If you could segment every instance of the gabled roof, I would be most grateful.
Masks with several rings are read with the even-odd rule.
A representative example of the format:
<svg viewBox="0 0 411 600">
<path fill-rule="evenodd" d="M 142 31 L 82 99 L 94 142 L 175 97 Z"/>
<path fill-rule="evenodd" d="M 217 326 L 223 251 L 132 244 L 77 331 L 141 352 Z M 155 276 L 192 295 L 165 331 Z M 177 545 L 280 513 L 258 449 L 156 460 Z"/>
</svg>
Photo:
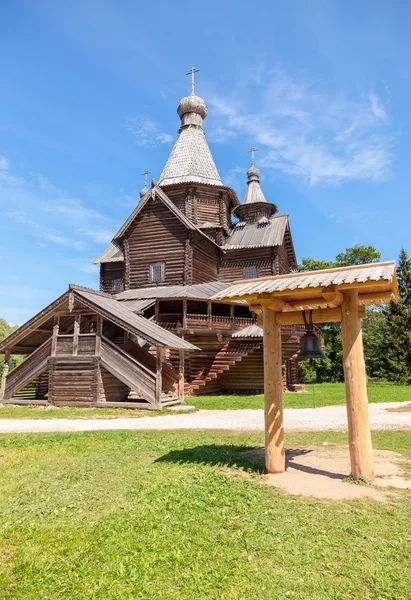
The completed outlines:
<svg viewBox="0 0 411 600">
<path fill-rule="evenodd" d="M 137 206 L 123 225 L 115 235 L 113 239 L 114 244 L 118 244 L 123 236 L 150 199 L 159 199 L 183 224 L 188 229 L 198 232 L 203 237 L 220 249 L 220 247 L 203 232 L 190 221 L 175 205 L 158 185 L 154 185 L 142 198 Z"/>
<path fill-rule="evenodd" d="M 70 288 L 79 299 L 88 306 L 131 333 L 138 335 L 154 346 L 185 350 L 197 350 L 196 346 L 193 345 L 145 318 L 134 313 L 123 304 L 115 300 L 112 296 L 86 288 L 78 286 L 71 285 Z"/>
<path fill-rule="evenodd" d="M 97 258 L 92 261 L 92 264 L 106 263 L 123 262 L 124 258 L 123 252 L 116 246 L 114 244 L 110 244 Z"/>
<path fill-rule="evenodd" d="M 246 248 L 269 247 L 283 245 L 284 237 L 288 224 L 288 212 L 282 215 L 273 216 L 262 224 L 258 223 L 241 223 L 234 225 L 228 238 L 223 246 L 223 250 L 233 250 Z"/>
<path fill-rule="evenodd" d="M 141 337 L 153 346 L 184 350 L 197 350 L 196 346 L 191 344 L 145 318 L 136 314 L 130 310 L 122 303 L 117 302 L 111 295 L 74 285 L 70 285 L 67 291 L 35 316 L 12 333 L 0 343 L 0 352 L 4 352 L 6 348 L 11 348 L 30 334 L 38 327 L 49 319 L 56 310 L 68 305 L 70 293 L 74 293 L 74 299 L 87 306 L 94 311 L 130 333 Z"/>
</svg>

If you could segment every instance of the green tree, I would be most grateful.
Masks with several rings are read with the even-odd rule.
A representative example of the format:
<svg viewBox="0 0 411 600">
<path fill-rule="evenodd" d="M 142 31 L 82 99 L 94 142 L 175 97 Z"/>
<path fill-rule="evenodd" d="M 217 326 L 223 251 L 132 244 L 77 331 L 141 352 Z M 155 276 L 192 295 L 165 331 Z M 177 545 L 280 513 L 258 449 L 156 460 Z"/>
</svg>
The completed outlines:
<svg viewBox="0 0 411 600">
<path fill-rule="evenodd" d="M 0 318 L 0 342 L 4 339 L 13 331 L 18 327 L 16 326 L 10 326 L 4 319 Z M 12 356 L 10 362 L 10 369 L 14 367 L 17 363 L 21 361 L 21 358 Z M 0 355 L 0 377 L 3 371 L 4 359 L 4 355 Z"/>
<path fill-rule="evenodd" d="M 301 380 L 305 382 L 310 382 L 315 381 L 322 382 L 338 382 L 344 380 L 341 328 L 340 323 L 331 323 L 321 325 L 321 334 L 324 340 L 325 346 L 324 350 L 327 358 L 317 360 L 311 364 L 306 361 L 300 363 L 299 367 Z M 338 267 L 372 263 L 380 260 L 381 254 L 373 246 L 364 246 L 356 244 L 354 247 L 346 248 L 345 252 L 338 253 L 334 261 L 327 261 L 306 257 L 302 258 L 298 266 L 298 271 L 302 272 L 312 270 L 317 270 Z"/>
<path fill-rule="evenodd" d="M 380 261 L 381 257 L 381 253 L 376 250 L 373 246 L 363 246 L 358 244 L 351 248 L 347 248 L 345 252 L 337 254 L 335 262 L 336 262 L 336 266 L 349 266 L 373 263 Z"/>
</svg>

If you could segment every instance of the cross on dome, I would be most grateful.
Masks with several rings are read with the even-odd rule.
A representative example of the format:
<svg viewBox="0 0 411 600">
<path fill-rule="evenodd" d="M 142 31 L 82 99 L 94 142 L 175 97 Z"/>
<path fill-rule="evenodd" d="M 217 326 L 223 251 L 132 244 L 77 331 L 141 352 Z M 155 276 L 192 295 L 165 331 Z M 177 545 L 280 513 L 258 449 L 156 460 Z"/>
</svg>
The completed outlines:
<svg viewBox="0 0 411 600">
<path fill-rule="evenodd" d="M 194 95 L 195 95 L 195 73 L 199 72 L 201 70 L 194 67 L 192 67 L 189 72 L 186 73 L 186 75 L 190 75 L 191 73 L 191 94 Z"/>
<path fill-rule="evenodd" d="M 247 151 L 251 153 L 251 166 L 254 167 L 255 165 L 255 158 L 254 154 L 257 150 L 258 152 L 258 148 L 252 147 Z"/>
</svg>

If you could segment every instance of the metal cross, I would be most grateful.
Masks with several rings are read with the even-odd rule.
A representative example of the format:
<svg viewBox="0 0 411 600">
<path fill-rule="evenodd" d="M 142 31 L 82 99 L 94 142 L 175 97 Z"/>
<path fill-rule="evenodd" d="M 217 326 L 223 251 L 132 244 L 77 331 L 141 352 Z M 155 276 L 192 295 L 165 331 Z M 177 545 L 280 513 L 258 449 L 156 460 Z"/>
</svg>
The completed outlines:
<svg viewBox="0 0 411 600">
<path fill-rule="evenodd" d="M 247 151 L 250 152 L 251 152 L 251 159 L 252 167 L 256 166 L 254 164 L 254 154 L 257 150 L 258 152 L 258 148 L 252 147 L 252 148 Z"/>
<path fill-rule="evenodd" d="M 200 70 L 193 67 L 192 67 L 190 71 L 186 73 L 186 75 L 190 75 L 191 73 L 191 94 L 193 95 L 195 94 L 194 90 L 195 86 L 195 80 L 194 75 L 195 73 L 200 71 Z"/>
<path fill-rule="evenodd" d="M 148 177 L 148 173 L 149 174 L 151 173 L 147 170 L 145 170 L 142 174 L 144 177 L 144 188 L 147 188 Z"/>
</svg>

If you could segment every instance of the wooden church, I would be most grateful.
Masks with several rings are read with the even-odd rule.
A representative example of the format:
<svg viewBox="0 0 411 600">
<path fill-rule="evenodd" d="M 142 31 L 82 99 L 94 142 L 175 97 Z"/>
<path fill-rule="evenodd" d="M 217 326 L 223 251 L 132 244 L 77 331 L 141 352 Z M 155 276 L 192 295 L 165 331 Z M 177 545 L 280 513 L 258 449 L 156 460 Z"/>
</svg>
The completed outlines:
<svg viewBox="0 0 411 600">
<path fill-rule="evenodd" d="M 234 190 L 223 184 L 206 140 L 203 124 L 208 111 L 204 100 L 196 95 L 192 84 L 192 93 L 180 101 L 177 112 L 181 120 L 179 134 L 159 180 L 141 191 L 138 205 L 114 237 L 111 244 L 93 262 L 100 264 L 100 291 L 71 285 L 65 293 L 0 343 L 0 353 L 5 353 L 5 366 L 0 392 L 0 401 L 34 401 L 56 404 L 81 403 L 89 405 L 112 405 L 128 403 L 133 406 L 158 408 L 183 401 L 184 394 L 213 393 L 254 393 L 263 391 L 263 365 L 262 332 L 248 306 L 240 302 L 225 304 L 212 298 L 233 281 L 289 273 L 297 266 L 287 213 L 279 214 L 276 204 L 267 201 L 260 184 L 259 171 L 255 166 L 253 149 L 245 196 L 241 204 Z M 282 326 L 283 386 L 293 390 L 298 384 L 298 370 L 295 358 L 304 326 Z M 28 356 L 23 362 L 8 373 L 9 356 L 20 353 Z"/>
</svg>

